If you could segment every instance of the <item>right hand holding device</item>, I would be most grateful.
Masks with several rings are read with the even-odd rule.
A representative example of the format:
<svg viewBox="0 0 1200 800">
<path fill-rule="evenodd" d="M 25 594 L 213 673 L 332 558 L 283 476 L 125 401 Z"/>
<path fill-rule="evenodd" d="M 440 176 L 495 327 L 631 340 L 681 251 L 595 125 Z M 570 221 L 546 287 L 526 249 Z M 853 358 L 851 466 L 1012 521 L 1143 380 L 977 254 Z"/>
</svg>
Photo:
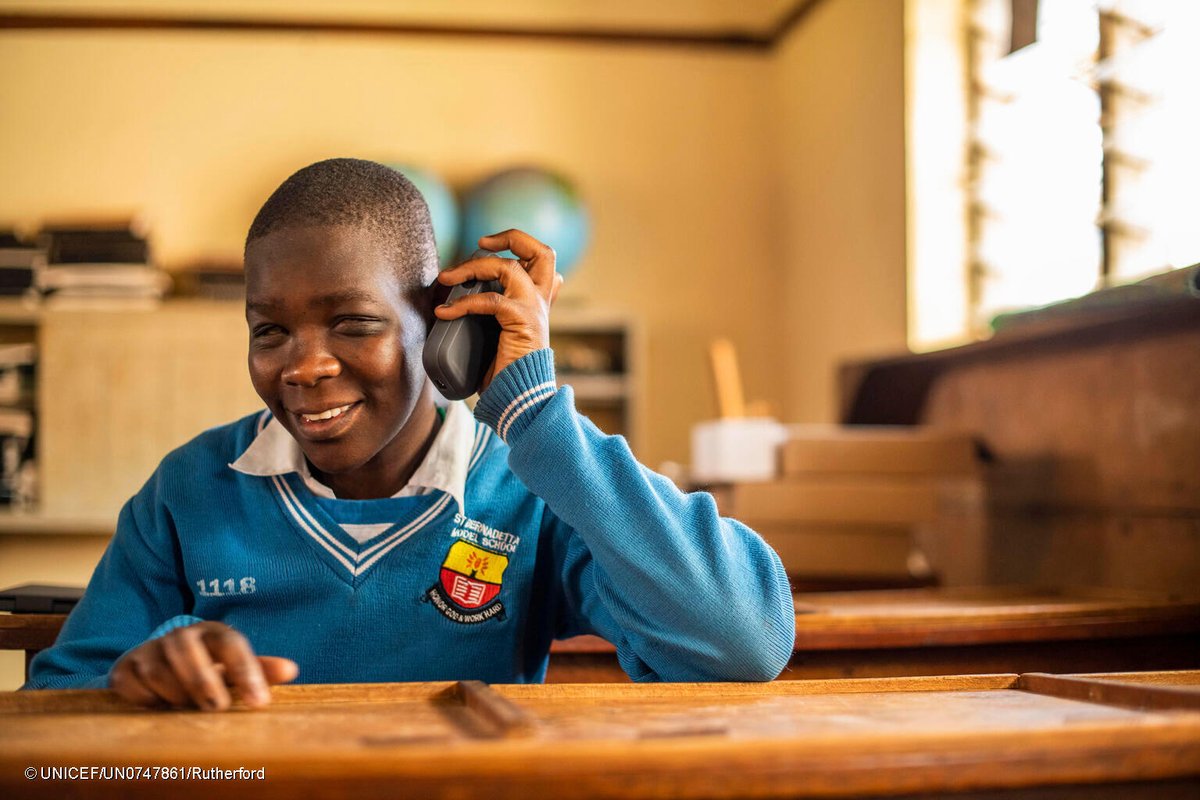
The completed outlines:
<svg viewBox="0 0 1200 800">
<path fill-rule="evenodd" d="M 270 685 L 290 682 L 298 676 L 298 665 L 290 659 L 256 655 L 245 636 L 224 623 L 207 621 L 175 629 L 128 652 L 119 660 L 110 673 L 110 687 L 126 700 L 145 706 L 197 707 L 204 710 L 216 711 L 228 709 L 232 701 L 230 688 L 235 689 L 243 702 L 249 707 L 259 707 L 270 703 Z"/>
</svg>

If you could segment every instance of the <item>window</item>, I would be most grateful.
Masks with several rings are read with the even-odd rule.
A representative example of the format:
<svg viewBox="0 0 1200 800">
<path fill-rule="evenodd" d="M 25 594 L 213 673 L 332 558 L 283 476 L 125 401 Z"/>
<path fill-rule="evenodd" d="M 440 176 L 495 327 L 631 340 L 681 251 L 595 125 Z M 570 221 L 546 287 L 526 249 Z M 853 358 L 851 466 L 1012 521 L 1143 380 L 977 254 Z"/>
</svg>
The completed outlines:
<svg viewBox="0 0 1200 800">
<path fill-rule="evenodd" d="M 1200 47 L 1200 3 L 1155 0 L 916 0 L 908 17 L 909 102 L 910 340 L 917 349 L 987 334 L 990 319 L 998 312 L 1048 303 L 1200 261 L 1200 150 L 1187 134 L 1200 128 L 1200 85 L 1185 68 L 1187 49 Z M 1036 37 L 1031 44 L 1015 41 L 1035 28 L 1021 21 L 1021 12 L 1036 13 Z M 940 69 L 931 67 L 930 53 L 942 53 Z M 937 150 L 928 147 L 932 130 L 942 140 Z M 942 107 L 931 111 L 929 99 L 941 96 Z M 962 132 L 958 140 L 945 132 L 956 127 Z M 961 219 L 945 211 L 958 205 Z"/>
</svg>

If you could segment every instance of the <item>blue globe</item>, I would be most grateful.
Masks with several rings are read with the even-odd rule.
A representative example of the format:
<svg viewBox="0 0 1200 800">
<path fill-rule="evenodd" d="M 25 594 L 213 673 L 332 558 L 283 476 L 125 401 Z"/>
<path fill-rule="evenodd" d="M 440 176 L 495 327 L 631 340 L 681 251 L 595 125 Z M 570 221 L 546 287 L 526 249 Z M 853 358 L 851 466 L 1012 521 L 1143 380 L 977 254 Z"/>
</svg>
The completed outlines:
<svg viewBox="0 0 1200 800">
<path fill-rule="evenodd" d="M 392 164 L 391 166 L 411 181 L 422 194 L 429 209 L 436 243 L 440 266 L 444 268 L 452 263 L 454 258 L 460 231 L 460 212 L 455 196 L 446 183 L 431 171 L 406 164 Z"/>
<path fill-rule="evenodd" d="M 459 244 L 460 255 L 470 255 L 477 247 L 479 237 L 514 228 L 522 230 L 554 248 L 557 255 L 557 271 L 564 276 L 573 269 L 582 255 L 587 243 L 590 226 L 586 208 L 572 184 L 560 175 L 543 169 L 522 167 L 504 170 L 481 181 L 466 194 L 463 205 L 464 214 Z M 514 257 L 506 250 L 501 256 Z"/>
</svg>

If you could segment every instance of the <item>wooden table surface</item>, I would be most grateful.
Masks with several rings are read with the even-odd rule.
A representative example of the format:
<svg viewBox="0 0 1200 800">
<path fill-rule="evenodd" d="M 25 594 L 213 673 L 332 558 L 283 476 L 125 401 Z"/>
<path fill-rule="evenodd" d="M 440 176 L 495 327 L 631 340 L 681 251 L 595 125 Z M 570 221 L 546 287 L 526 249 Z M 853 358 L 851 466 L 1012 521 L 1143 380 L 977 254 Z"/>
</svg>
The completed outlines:
<svg viewBox="0 0 1200 800">
<path fill-rule="evenodd" d="M 579 797 L 676 798 L 908 796 L 989 790 L 988 796 L 1087 797 L 1195 797 L 1200 785 L 1200 672 L 1110 676 L 1002 675 L 729 684 L 487 686 L 478 682 L 279 687 L 268 709 L 223 713 L 134 710 L 104 690 L 0 694 L 0 796 L 342 797 L 519 798 Z M 247 771 L 235 779 L 205 780 L 214 768 Z M 153 772 L 159 777 L 134 777 L 138 768 Z"/>
</svg>

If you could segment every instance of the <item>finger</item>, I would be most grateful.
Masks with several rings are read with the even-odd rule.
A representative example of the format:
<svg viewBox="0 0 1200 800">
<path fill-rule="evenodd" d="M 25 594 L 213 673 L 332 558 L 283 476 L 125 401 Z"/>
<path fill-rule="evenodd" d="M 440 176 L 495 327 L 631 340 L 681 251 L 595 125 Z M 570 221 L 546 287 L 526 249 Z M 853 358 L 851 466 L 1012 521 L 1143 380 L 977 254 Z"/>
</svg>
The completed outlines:
<svg viewBox="0 0 1200 800">
<path fill-rule="evenodd" d="M 507 296 L 519 299 L 523 299 L 543 294 L 526 271 L 526 267 L 516 260 L 493 257 L 486 257 L 468 261 L 446 270 L 439 275 L 439 279 L 451 285 L 461 284 L 471 279 L 484 281 L 493 280 L 499 281 Z"/>
<path fill-rule="evenodd" d="M 246 637 L 231 628 L 207 631 L 203 637 L 215 662 L 223 666 L 225 682 L 236 689 L 239 697 L 250 707 L 258 707 L 270 703 L 270 695 L 262 668 Z"/>
<path fill-rule="evenodd" d="M 273 685 L 288 683 L 296 679 L 299 673 L 299 668 L 295 661 L 286 658 L 270 656 L 259 656 L 258 660 L 268 684 Z"/>
<path fill-rule="evenodd" d="M 481 237 L 478 242 L 480 247 L 495 251 L 509 250 L 527 265 L 529 275 L 544 297 L 548 299 L 553 288 L 556 259 L 556 254 L 553 248 L 524 232 L 516 229 L 510 229 L 493 235 Z"/>
<path fill-rule="evenodd" d="M 134 677 L 145 687 L 156 695 L 160 702 L 176 707 L 186 707 L 191 705 L 191 699 L 176 676 L 166 658 L 161 639 L 157 639 L 130 655 L 130 664 Z"/>
<path fill-rule="evenodd" d="M 497 291 L 482 291 L 478 294 L 468 295 L 432 309 L 439 319 L 457 319 L 472 314 L 488 315 L 488 317 L 496 317 L 503 326 L 502 316 L 505 310 L 505 302 L 513 302 Z"/>
<path fill-rule="evenodd" d="M 127 657 L 119 662 L 113 669 L 109 681 L 109 688 L 128 701 L 144 707 L 154 707 L 163 705 L 164 699 L 142 682 L 132 662 Z"/>
<path fill-rule="evenodd" d="M 455 285 L 476 277 L 476 269 L 481 268 L 487 275 L 495 275 L 497 262 L 509 261 L 524 271 L 525 267 L 518 259 L 504 258 L 496 254 L 469 258 L 453 266 L 446 268 L 440 272 L 437 277 L 438 282 L 445 285 Z M 495 278 L 481 278 L 486 280 Z"/>
<path fill-rule="evenodd" d="M 223 680 L 211 656 L 203 638 L 207 629 L 207 622 L 175 630 L 162 638 L 164 652 L 176 676 L 196 706 L 205 710 L 225 710 L 231 703 L 231 698 Z"/>
</svg>

